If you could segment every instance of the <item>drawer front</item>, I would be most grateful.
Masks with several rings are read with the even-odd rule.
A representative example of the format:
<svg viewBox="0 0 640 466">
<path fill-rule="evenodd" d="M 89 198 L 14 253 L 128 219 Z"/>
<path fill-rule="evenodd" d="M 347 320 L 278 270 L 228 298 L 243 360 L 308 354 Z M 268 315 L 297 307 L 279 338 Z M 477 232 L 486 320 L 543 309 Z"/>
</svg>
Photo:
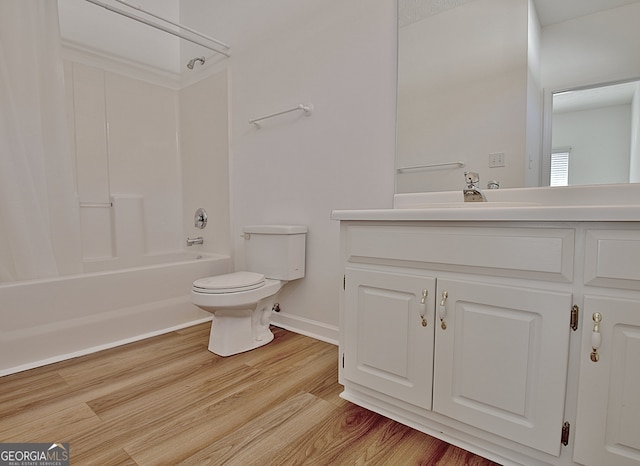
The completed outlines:
<svg viewBox="0 0 640 466">
<path fill-rule="evenodd" d="M 382 261 L 389 262 L 401 261 L 406 265 L 413 263 L 427 263 L 431 269 L 468 271 L 471 266 L 479 273 L 489 273 L 493 275 L 569 282 L 573 280 L 574 229 L 551 228 L 547 229 L 498 227 L 494 228 L 472 227 L 440 227 L 365 225 L 352 224 L 347 227 L 347 260 L 354 262 Z"/>
<path fill-rule="evenodd" d="M 584 277 L 584 283 L 588 285 L 630 289 L 640 289 L 640 230 L 588 230 L 586 234 L 585 268 Z"/>
</svg>

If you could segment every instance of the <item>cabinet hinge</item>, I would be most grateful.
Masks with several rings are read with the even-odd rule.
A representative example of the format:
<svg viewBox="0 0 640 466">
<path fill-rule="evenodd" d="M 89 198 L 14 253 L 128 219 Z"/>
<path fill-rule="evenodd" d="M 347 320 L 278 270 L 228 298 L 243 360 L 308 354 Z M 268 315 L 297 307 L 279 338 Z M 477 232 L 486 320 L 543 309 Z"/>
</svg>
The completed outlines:
<svg viewBox="0 0 640 466">
<path fill-rule="evenodd" d="M 579 306 L 575 305 L 573 305 L 571 309 L 570 324 L 571 329 L 575 332 L 578 328 L 578 324 Z"/>
<path fill-rule="evenodd" d="M 562 445 L 567 446 L 569 442 L 570 428 L 570 423 L 565 421 L 563 424 L 562 428 L 561 441 Z"/>
</svg>

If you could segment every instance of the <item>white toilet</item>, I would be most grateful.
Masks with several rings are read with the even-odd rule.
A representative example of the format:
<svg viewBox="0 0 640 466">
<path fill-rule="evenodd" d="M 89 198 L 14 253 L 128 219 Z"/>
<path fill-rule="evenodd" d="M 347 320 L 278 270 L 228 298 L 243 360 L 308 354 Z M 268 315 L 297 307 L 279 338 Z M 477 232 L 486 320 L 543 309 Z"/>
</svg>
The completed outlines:
<svg viewBox="0 0 640 466">
<path fill-rule="evenodd" d="M 269 327 L 271 313 L 279 291 L 288 281 L 304 277 L 305 271 L 305 248 L 307 227 L 298 225 L 255 225 L 244 227 L 245 250 L 247 271 L 238 272 L 199 279 L 194 282 L 191 295 L 193 304 L 213 314 L 213 318 L 208 349 L 217 355 L 227 356 L 251 350 L 266 344 L 273 340 L 274 336 Z"/>
</svg>

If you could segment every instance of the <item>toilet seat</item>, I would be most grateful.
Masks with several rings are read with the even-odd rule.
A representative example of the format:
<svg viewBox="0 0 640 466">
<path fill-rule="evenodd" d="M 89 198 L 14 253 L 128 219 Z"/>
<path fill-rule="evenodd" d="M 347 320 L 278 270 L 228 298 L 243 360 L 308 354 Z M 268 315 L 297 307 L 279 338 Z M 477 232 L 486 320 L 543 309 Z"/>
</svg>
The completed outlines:
<svg viewBox="0 0 640 466">
<path fill-rule="evenodd" d="M 265 283 L 265 275 L 258 273 L 243 271 L 203 278 L 193 282 L 193 290 L 200 293 L 211 294 L 224 294 L 235 293 L 252 290 L 263 287 Z"/>
</svg>

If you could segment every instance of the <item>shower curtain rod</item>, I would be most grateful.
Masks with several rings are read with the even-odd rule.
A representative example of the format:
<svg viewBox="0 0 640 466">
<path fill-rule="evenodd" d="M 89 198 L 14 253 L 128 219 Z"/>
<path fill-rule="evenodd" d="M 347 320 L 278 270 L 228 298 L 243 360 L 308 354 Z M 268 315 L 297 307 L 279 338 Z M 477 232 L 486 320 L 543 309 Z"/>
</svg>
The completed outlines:
<svg viewBox="0 0 640 466">
<path fill-rule="evenodd" d="M 147 25 L 180 38 L 201 46 L 217 53 L 230 57 L 228 53 L 217 49 L 196 39 L 188 37 L 180 32 L 174 31 L 166 27 L 130 13 L 126 11 L 107 4 L 97 0 L 84 0 L 88 2 Z M 230 48 L 227 44 L 223 43 L 192 29 L 168 20 L 122 1 L 115 0 L 121 3 L 172 25 L 190 32 L 200 37 L 208 40 L 226 49 Z"/>
</svg>

